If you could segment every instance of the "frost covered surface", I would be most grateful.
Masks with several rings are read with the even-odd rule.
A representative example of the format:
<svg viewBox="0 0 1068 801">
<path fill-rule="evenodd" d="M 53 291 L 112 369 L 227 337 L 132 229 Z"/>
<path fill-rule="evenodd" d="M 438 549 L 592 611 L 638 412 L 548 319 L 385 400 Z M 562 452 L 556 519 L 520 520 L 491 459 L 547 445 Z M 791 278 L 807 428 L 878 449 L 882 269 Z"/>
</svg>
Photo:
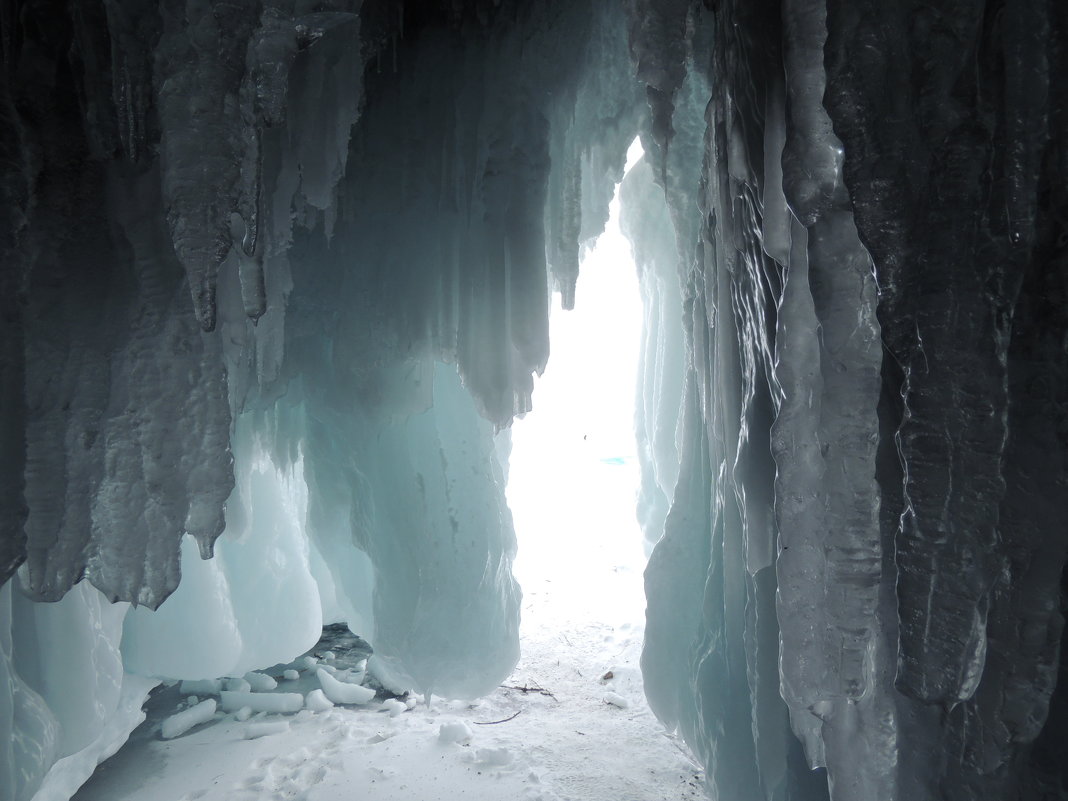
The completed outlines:
<svg viewBox="0 0 1068 801">
<path fill-rule="evenodd" d="M 1068 798 L 1060 750 L 1068 726 L 1061 653 L 1066 504 L 1068 126 L 1064 83 L 1068 6 L 1056 0 L 939 4 L 869 0 L 429 2 L 267 0 L 247 3 L 108 1 L 51 5 L 10 2 L 2 12 L 0 99 L 0 513 L 3 592 L 0 792 L 26 801 L 56 761 L 113 747 L 93 738 L 132 715 L 131 676 L 200 680 L 241 675 L 308 648 L 323 621 L 345 619 L 377 648 L 372 667 L 384 682 L 466 699 L 490 691 L 517 660 L 519 593 L 510 571 L 515 545 L 492 433 L 531 406 L 532 376 L 547 364 L 549 287 L 573 305 L 580 247 L 603 226 L 628 141 L 639 131 L 650 162 L 627 179 L 623 228 L 632 237 L 647 305 L 638 426 L 642 488 L 638 507 L 651 551 L 644 671 L 650 705 L 700 756 L 715 794 L 736 799 Z M 54 650 L 68 639 L 85 659 L 69 671 Z"/>
</svg>

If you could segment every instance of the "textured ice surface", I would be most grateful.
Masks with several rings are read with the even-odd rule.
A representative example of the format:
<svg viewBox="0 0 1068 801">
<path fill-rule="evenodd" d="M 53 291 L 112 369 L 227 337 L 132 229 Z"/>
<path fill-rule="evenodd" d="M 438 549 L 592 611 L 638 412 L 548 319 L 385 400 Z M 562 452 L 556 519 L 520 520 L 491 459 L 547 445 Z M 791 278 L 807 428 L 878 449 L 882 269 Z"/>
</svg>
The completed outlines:
<svg viewBox="0 0 1068 801">
<path fill-rule="evenodd" d="M 1049 82 L 1064 54 L 1065 12 L 1042 2 L 1016 7 L 993 20 L 979 3 L 906 13 L 898 4 L 789 1 L 778 3 L 721 3 L 674 37 L 674 47 L 694 53 L 689 72 L 706 77 L 707 105 L 675 103 L 674 128 L 704 128 L 701 172 L 673 196 L 670 146 L 663 183 L 676 225 L 687 216 L 700 227 L 696 256 L 681 262 L 687 359 L 680 472 L 665 529 L 648 569 L 649 617 L 643 666 L 651 705 L 668 723 L 677 724 L 707 766 L 714 792 L 730 798 L 905 798 L 1066 797 L 1050 748 L 1064 728 L 1063 702 L 1053 689 L 1063 621 L 1058 580 L 1065 564 L 1064 417 L 1063 346 L 1066 318 L 1039 299 L 1066 286 L 1062 191 L 1045 189 L 1039 165 L 1064 170 L 1063 91 Z M 640 30 L 646 50 L 671 33 L 650 24 Z M 1058 461 L 1055 468 L 1039 452 L 1040 428 Z"/>
<path fill-rule="evenodd" d="M 228 524 L 224 536 L 216 543 L 214 559 L 201 561 L 191 540 L 183 542 L 184 582 L 158 610 L 132 609 L 123 628 L 123 656 L 128 670 L 141 675 L 183 679 L 206 679 L 216 676 L 240 676 L 249 670 L 288 660 L 316 643 L 322 626 L 318 589 L 309 569 L 307 536 L 304 532 L 307 492 L 300 460 L 284 471 L 275 466 L 243 423 L 234 437 L 242 457 L 238 462 L 237 486 L 228 504 Z M 285 592 L 263 592 L 267 587 L 286 587 Z"/>
<path fill-rule="evenodd" d="M 392 686 L 473 697 L 496 685 L 516 660 L 519 593 L 509 571 L 515 543 L 493 433 L 530 404 L 531 377 L 548 358 L 547 309 L 550 282 L 570 305 L 581 246 L 604 226 L 608 199 L 644 109 L 631 71 L 624 16 L 601 2 L 394 13 L 384 4 L 349 1 L 211 5 L 113 0 L 76 15 L 72 24 L 34 8 L 19 18 L 20 34 L 3 38 L 5 63 L 19 65 L 0 84 L 4 152 L 3 253 L 3 361 L 3 579 L 21 563 L 24 588 L 38 601 L 57 601 L 84 575 L 110 599 L 136 603 L 123 628 L 121 659 L 129 674 L 190 679 L 238 676 L 303 652 L 325 620 L 344 620 L 376 645 L 375 672 Z M 22 801 L 58 753 L 56 739 L 76 735 L 43 713 L 18 718 L 44 749 L 15 797 Z"/>
<path fill-rule="evenodd" d="M 4 689 L 0 706 L 0 731 L 3 735 L 0 757 L 0 790 L 4 798 L 27 799 L 36 791 L 41 801 L 64 801 L 90 776 L 98 762 L 115 752 L 144 717 L 141 706 L 156 681 L 124 675 L 119 649 L 122 621 L 128 607 L 124 604 L 111 605 L 99 592 L 83 581 L 56 604 L 35 604 L 21 595 L 14 581 L 0 588 L 0 684 Z"/>
</svg>

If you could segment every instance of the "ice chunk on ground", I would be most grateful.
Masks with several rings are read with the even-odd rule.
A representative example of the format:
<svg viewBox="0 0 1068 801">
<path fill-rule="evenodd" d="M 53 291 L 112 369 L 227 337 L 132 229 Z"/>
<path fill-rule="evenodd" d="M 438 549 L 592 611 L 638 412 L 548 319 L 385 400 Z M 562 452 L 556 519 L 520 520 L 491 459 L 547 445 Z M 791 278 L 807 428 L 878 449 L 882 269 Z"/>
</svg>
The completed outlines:
<svg viewBox="0 0 1068 801">
<path fill-rule="evenodd" d="M 244 692 L 248 692 L 252 690 L 251 684 L 243 678 L 237 677 L 233 677 L 226 680 L 226 691 Z"/>
<path fill-rule="evenodd" d="M 203 680 L 187 680 L 180 682 L 179 690 L 182 695 L 217 695 L 221 689 L 221 680 L 217 679 L 205 679 Z"/>
<path fill-rule="evenodd" d="M 243 706 L 234 713 L 234 719 L 240 722 L 246 721 L 253 715 L 253 710 L 248 706 Z"/>
<path fill-rule="evenodd" d="M 255 739 L 266 736 L 282 733 L 289 729 L 289 722 L 284 720 L 254 723 L 250 724 L 246 727 L 244 734 L 244 739 Z"/>
<path fill-rule="evenodd" d="M 365 704 L 375 697 L 375 690 L 358 685 L 345 683 L 337 680 L 323 669 L 319 669 L 317 673 L 323 692 L 329 700 L 336 704 Z"/>
<path fill-rule="evenodd" d="M 321 689 L 317 689 L 309 692 L 305 699 L 305 704 L 306 708 L 314 712 L 318 712 L 325 711 L 333 707 L 334 703 L 326 697 Z"/>
<path fill-rule="evenodd" d="M 338 670 L 328 665 L 321 665 L 319 669 L 324 670 L 339 681 L 349 684 L 362 685 L 366 677 L 366 671 L 361 669 L 354 669 Z"/>
<path fill-rule="evenodd" d="M 602 700 L 607 704 L 623 709 L 629 708 L 629 700 L 618 694 L 610 691 L 605 693 Z"/>
<path fill-rule="evenodd" d="M 283 679 L 290 681 L 295 681 L 299 679 L 299 671 L 291 669 L 288 669 L 283 672 Z"/>
<path fill-rule="evenodd" d="M 220 695 L 221 703 L 224 711 L 229 712 L 236 711 L 243 707 L 247 706 L 256 712 L 283 713 L 294 713 L 303 708 L 303 696 L 298 693 L 261 693 L 230 691 L 222 691 Z"/>
<path fill-rule="evenodd" d="M 362 660 L 354 667 L 340 672 L 328 665 L 321 665 L 321 669 L 327 669 L 333 675 L 341 681 L 356 684 L 363 684 L 367 675 L 366 664 L 366 660 Z"/>
<path fill-rule="evenodd" d="M 212 720 L 215 714 L 217 706 L 215 699 L 207 699 L 190 708 L 166 718 L 161 724 L 161 736 L 165 739 L 170 739 L 180 736 L 194 727 Z"/>
<path fill-rule="evenodd" d="M 249 672 L 245 674 L 244 679 L 250 686 L 253 691 L 258 692 L 267 692 L 277 688 L 277 682 L 272 677 L 260 672 Z"/>
<path fill-rule="evenodd" d="M 388 699 L 382 703 L 381 710 L 388 712 L 391 717 L 396 717 L 403 712 L 408 710 L 408 706 L 403 702 L 396 699 Z"/>
</svg>

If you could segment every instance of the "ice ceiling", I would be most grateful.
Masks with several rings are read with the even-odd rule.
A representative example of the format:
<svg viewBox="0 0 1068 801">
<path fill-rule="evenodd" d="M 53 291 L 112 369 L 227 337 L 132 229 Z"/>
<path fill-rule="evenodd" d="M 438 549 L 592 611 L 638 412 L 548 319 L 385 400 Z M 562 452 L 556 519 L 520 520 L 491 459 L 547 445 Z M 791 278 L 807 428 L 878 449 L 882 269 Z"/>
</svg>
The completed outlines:
<svg viewBox="0 0 1068 801">
<path fill-rule="evenodd" d="M 644 476 L 638 512 L 654 549 L 647 574 L 648 626 L 643 667 L 649 701 L 705 763 L 713 796 L 728 801 L 1068 798 L 1068 684 L 1061 679 L 1068 485 L 1068 4 L 1060 0 L 421 0 L 3 0 L 0 4 L 0 582 L 0 797 L 25 801 L 61 758 L 90 765 L 127 731 L 153 676 L 217 675 L 293 656 L 316 639 L 323 616 L 346 618 L 374 641 L 379 672 L 429 692 L 466 697 L 492 688 L 516 660 L 519 593 L 509 570 L 515 545 L 493 433 L 531 405 L 531 378 L 547 361 L 550 286 L 572 305 L 581 246 L 599 232 L 636 131 L 648 156 L 623 184 L 623 229 L 634 245 L 646 309 L 637 428 Z"/>
</svg>

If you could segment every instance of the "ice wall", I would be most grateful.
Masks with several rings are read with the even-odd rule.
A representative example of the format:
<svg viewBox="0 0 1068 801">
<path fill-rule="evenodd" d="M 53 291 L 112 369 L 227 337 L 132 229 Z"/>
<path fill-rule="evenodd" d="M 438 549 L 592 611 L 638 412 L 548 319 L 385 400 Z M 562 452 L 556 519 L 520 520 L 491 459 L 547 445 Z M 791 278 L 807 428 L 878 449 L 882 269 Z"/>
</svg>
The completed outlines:
<svg viewBox="0 0 1068 801">
<path fill-rule="evenodd" d="M 646 576 L 649 608 L 643 667 L 650 704 L 667 723 L 676 724 L 706 765 L 715 797 L 742 799 L 1064 798 L 1068 792 L 1053 746 L 1065 729 L 1061 653 L 1066 534 L 1065 319 L 1058 300 L 1066 287 L 1063 92 L 1054 79 L 1064 59 L 1064 4 L 1039 2 L 992 8 L 987 4 L 787 2 L 691 4 L 684 27 L 664 22 L 672 4 L 633 4 L 635 53 L 688 53 L 687 78 L 679 80 L 668 61 L 649 74 L 650 102 L 672 110 L 671 136 L 653 137 L 665 166 L 656 177 L 675 219 L 699 227 L 693 260 L 681 262 L 687 354 L 678 484 Z M 678 193 L 671 166 L 688 124 L 703 128 L 700 172 Z M 696 75 L 708 87 L 703 102 L 686 106 L 684 86 Z M 671 453 L 652 448 L 654 477 Z"/>
<path fill-rule="evenodd" d="M 10 582 L 0 589 L 0 725 L 3 745 L 0 754 L 0 791 L 6 799 L 23 799 L 35 794 L 42 801 L 66 800 L 89 777 L 98 763 L 119 748 L 131 730 L 145 718 L 141 708 L 155 680 L 125 674 L 119 645 L 128 604 L 112 604 L 88 583 L 81 583 L 56 604 L 40 604 L 27 600 Z"/>
</svg>

